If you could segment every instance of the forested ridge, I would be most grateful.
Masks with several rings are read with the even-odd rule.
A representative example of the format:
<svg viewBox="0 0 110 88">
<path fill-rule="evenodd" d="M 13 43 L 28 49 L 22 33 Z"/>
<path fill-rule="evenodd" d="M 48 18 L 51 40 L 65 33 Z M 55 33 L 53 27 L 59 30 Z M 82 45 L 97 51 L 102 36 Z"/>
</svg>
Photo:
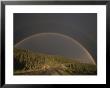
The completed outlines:
<svg viewBox="0 0 110 88">
<path fill-rule="evenodd" d="M 33 52 L 27 49 L 20 49 L 14 48 L 14 74 L 17 75 L 94 75 L 98 72 L 97 71 L 96 65 L 84 63 L 81 63 L 75 60 L 71 59 L 61 56 L 55 55 L 51 55 L 35 52 Z"/>
</svg>

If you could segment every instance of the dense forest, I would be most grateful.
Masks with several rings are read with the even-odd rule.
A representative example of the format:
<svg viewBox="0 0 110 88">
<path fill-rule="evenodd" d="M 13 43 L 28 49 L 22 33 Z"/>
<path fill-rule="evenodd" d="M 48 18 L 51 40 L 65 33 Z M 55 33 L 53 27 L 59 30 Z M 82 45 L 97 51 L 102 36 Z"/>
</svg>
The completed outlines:
<svg viewBox="0 0 110 88">
<path fill-rule="evenodd" d="M 51 55 L 39 53 L 30 51 L 31 50 L 24 49 L 20 49 L 14 48 L 14 75 L 96 75 L 97 73 L 97 69 L 96 65 L 84 63 L 79 62 L 73 59 L 71 59 L 61 56 L 55 55 Z"/>
</svg>

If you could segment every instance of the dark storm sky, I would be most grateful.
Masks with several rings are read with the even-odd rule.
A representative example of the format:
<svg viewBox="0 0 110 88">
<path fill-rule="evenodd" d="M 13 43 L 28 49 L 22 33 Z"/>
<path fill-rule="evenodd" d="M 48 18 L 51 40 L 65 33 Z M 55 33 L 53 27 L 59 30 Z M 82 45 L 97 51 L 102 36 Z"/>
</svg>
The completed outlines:
<svg viewBox="0 0 110 88">
<path fill-rule="evenodd" d="M 14 16 L 14 42 L 15 44 L 22 40 L 23 39 L 37 33 L 51 32 L 60 33 L 64 34 L 73 38 L 83 45 L 90 53 L 94 58 L 96 62 L 97 52 L 97 14 L 95 13 L 15 13 Z"/>
</svg>

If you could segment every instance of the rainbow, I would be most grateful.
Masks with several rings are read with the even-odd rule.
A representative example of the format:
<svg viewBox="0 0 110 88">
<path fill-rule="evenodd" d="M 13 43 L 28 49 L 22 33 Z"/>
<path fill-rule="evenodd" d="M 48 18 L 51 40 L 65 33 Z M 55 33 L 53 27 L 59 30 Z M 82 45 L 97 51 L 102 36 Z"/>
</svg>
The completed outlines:
<svg viewBox="0 0 110 88">
<path fill-rule="evenodd" d="M 96 64 L 93 58 L 89 52 L 88 52 L 86 48 L 77 41 L 71 37 L 68 36 L 63 34 L 57 33 L 39 33 L 32 35 L 22 40 L 16 44 L 15 45 L 16 48 L 19 44 L 21 44 L 26 40 L 28 40 L 32 38 L 32 37 L 36 37 L 41 36 L 46 34 L 50 35 L 54 35 L 63 37 L 73 42 L 74 42 L 82 48 L 87 54 L 90 58 L 89 58 L 92 62 L 92 63 L 96 65 Z"/>
</svg>

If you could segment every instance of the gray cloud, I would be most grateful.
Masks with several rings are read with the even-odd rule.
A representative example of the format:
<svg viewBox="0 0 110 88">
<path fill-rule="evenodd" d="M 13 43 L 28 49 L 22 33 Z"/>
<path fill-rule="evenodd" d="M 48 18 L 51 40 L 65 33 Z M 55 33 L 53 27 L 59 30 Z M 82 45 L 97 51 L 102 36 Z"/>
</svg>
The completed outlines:
<svg viewBox="0 0 110 88">
<path fill-rule="evenodd" d="M 95 13 L 63 13 L 49 13 L 51 14 L 45 13 L 30 14 L 28 13 L 15 13 L 14 16 L 14 42 L 15 44 L 22 40 L 23 39 L 37 33 L 52 32 L 64 34 L 69 36 L 73 38 L 82 44 L 90 53 L 94 58 L 96 62 L 97 52 L 97 14 Z"/>
</svg>

